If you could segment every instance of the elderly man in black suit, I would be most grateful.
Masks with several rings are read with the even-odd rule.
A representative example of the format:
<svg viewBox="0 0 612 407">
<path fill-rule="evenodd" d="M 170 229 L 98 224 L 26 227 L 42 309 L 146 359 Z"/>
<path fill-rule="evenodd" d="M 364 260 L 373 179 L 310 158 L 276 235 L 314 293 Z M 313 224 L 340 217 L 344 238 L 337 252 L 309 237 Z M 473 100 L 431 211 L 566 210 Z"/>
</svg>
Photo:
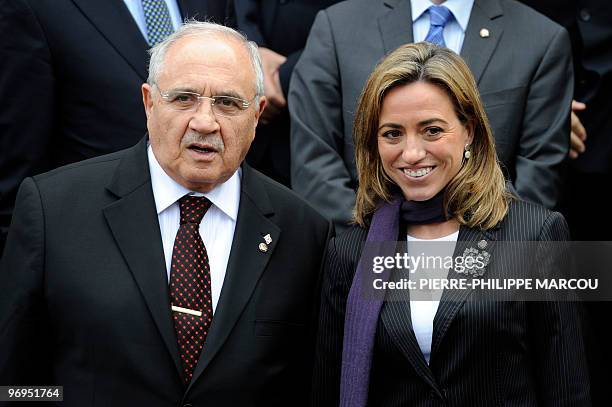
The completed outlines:
<svg viewBox="0 0 612 407">
<path fill-rule="evenodd" d="M 234 24 L 233 0 L 124 0 L 102 1 L 78 0 L 0 0 L 0 97 L 2 104 L 0 111 L 0 257 L 10 222 L 17 189 L 24 178 L 67 164 L 129 147 L 142 138 L 146 130 L 139 86 L 147 77 L 147 49 L 175 29 L 187 18 L 207 19 L 221 23 Z"/>
<path fill-rule="evenodd" d="M 24 181 L 18 194 L 15 213 L 0 271 L 0 384 L 55 384 L 64 386 L 64 406 L 110 405 L 117 406 L 160 406 L 193 405 L 222 406 L 277 406 L 298 405 L 306 400 L 310 381 L 312 332 L 320 264 L 331 229 L 330 223 L 287 189 L 243 164 L 265 104 L 262 70 L 256 47 L 234 30 L 217 24 L 192 22 L 185 25 L 152 50 L 149 79 L 142 87 L 149 136 L 130 149 L 66 166 Z"/>
</svg>

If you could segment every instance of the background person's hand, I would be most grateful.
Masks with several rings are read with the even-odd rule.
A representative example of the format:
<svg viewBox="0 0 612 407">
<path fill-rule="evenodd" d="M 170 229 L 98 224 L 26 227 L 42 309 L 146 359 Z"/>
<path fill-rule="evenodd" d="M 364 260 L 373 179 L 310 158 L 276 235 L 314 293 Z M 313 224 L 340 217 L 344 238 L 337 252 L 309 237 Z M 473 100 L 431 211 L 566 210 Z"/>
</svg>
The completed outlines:
<svg viewBox="0 0 612 407">
<path fill-rule="evenodd" d="M 586 109 L 586 105 L 573 99 L 571 109 L 571 124 L 570 147 L 569 156 L 571 159 L 575 159 L 582 153 L 586 150 L 585 142 L 587 135 L 586 131 L 580 120 L 575 112 L 578 111 L 582 111 Z"/>
<path fill-rule="evenodd" d="M 280 81 L 279 70 L 280 66 L 286 61 L 287 58 L 267 48 L 260 47 L 259 51 L 262 62 L 264 74 L 264 82 L 265 94 L 268 104 L 261 116 L 261 123 L 267 124 L 280 114 L 286 108 L 287 104 Z"/>
</svg>

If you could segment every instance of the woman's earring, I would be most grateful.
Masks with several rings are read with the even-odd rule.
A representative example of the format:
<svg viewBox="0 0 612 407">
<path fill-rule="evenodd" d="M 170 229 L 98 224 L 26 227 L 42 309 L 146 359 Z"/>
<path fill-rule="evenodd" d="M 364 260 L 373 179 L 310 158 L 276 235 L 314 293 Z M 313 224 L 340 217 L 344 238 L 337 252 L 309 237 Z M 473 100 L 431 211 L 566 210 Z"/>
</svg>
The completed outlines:
<svg viewBox="0 0 612 407">
<path fill-rule="evenodd" d="M 471 147 L 468 143 L 464 148 L 464 157 L 466 160 L 470 158 L 471 156 L 470 147 Z"/>
</svg>

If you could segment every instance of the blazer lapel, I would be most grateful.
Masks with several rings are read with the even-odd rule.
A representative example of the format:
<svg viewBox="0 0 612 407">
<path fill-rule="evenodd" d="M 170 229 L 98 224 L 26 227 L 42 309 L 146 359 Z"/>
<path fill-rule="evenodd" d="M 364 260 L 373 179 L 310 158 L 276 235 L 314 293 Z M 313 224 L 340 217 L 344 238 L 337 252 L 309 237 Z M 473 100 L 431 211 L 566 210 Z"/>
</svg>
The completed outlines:
<svg viewBox="0 0 612 407">
<path fill-rule="evenodd" d="M 144 81 L 147 76 L 147 65 L 148 57 L 147 53 L 148 45 L 126 6 L 121 0 L 105 0 L 101 1 L 81 0 L 72 0 L 81 11 L 98 30 L 103 37 L 107 40 L 128 63 Z"/>
<path fill-rule="evenodd" d="M 392 51 L 401 45 L 413 42 L 411 6 L 408 0 L 387 0 L 383 3 L 388 10 L 378 18 L 378 25 L 382 37 L 385 53 L 386 54 Z"/>
<path fill-rule="evenodd" d="M 204 348 L 197 365 L 190 386 L 191 387 L 216 355 L 228 337 L 247 304 L 273 252 L 281 234 L 281 230 L 270 218 L 274 213 L 272 205 L 263 185 L 257 176 L 249 166 L 244 163 L 243 168 L 241 188 L 241 197 L 236 227 L 225 277 L 220 297 Z M 271 238 L 271 242 L 267 244 L 267 251 L 260 249 L 260 245 L 264 243 L 264 238 L 268 233 Z"/>
<path fill-rule="evenodd" d="M 438 309 L 433 322 L 433 332 L 431 350 L 430 365 L 432 365 L 437 351 L 446 334 L 451 323 L 471 293 L 473 289 L 466 289 L 462 290 L 444 290 L 440 302 Z M 461 226 L 453 257 L 463 256 L 465 250 L 469 248 L 477 249 L 479 241 L 486 241 L 486 252 L 492 255 L 495 244 L 495 237 L 493 233 Z M 451 268 L 448 275 L 448 279 L 470 279 L 479 278 L 472 275 L 458 274 L 455 270 Z M 486 278 L 487 268 L 492 265 L 489 263 L 485 269 L 485 276 Z"/>
<path fill-rule="evenodd" d="M 477 83 L 478 83 L 503 33 L 504 20 L 503 15 L 503 11 L 498 0 L 475 0 L 470 16 L 461 52 L 461 56 L 465 59 L 473 74 Z"/>
<path fill-rule="evenodd" d="M 426 362 L 416 338 L 412 325 L 410 303 L 409 290 L 389 290 L 380 315 L 383 325 L 397 347 L 413 366 L 419 376 L 441 395 L 435 379 L 429 367 Z"/>
<path fill-rule="evenodd" d="M 118 197 L 117 201 L 104 208 L 103 212 L 109 226 L 148 307 L 159 331 L 175 364 L 178 374 L 181 370 L 174 327 L 171 317 L 167 276 L 160 229 L 150 179 L 146 150 L 146 139 L 144 139 L 122 158 L 114 177 L 107 189 Z"/>
</svg>

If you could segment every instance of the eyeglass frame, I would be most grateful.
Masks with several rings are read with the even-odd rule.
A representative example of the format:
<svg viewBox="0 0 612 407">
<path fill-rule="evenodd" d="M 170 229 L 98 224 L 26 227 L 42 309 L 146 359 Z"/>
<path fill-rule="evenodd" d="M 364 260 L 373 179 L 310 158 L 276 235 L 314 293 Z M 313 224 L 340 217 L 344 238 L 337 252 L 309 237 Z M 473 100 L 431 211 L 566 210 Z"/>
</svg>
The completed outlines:
<svg viewBox="0 0 612 407">
<path fill-rule="evenodd" d="M 211 110 L 213 114 L 217 114 L 214 109 L 214 106 L 217 101 L 217 98 L 227 98 L 236 101 L 242 105 L 242 108 L 235 115 L 226 115 L 222 113 L 217 113 L 224 117 L 232 117 L 239 116 L 249 108 L 257 98 L 257 94 L 249 101 L 236 96 L 223 95 L 205 96 L 196 92 L 186 91 L 176 91 L 177 93 L 192 95 L 197 98 L 197 104 L 194 105 L 194 108 L 188 109 L 179 109 L 172 107 L 172 110 L 180 112 L 194 112 L 198 110 L 201 104 L 203 99 L 210 100 L 211 102 Z M 168 100 L 170 96 L 170 92 L 163 92 L 156 82 L 152 85 L 156 87 L 160 95 L 165 102 L 170 105 L 173 103 Z"/>
</svg>

